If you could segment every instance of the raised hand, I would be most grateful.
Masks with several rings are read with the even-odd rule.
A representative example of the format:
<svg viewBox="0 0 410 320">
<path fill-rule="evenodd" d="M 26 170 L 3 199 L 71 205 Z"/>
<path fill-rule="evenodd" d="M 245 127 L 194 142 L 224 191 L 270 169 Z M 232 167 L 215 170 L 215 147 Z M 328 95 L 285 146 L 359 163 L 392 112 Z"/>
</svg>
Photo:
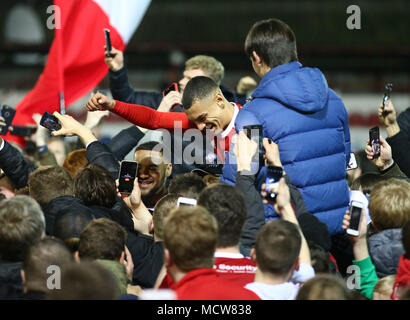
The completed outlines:
<svg viewBox="0 0 410 320">
<path fill-rule="evenodd" d="M 117 71 L 123 68 L 124 66 L 124 61 L 123 52 L 112 47 L 112 49 L 110 53 L 111 55 L 111 57 L 106 57 L 105 55 L 105 61 L 111 71 Z M 106 51 L 106 46 L 104 46 L 104 51 Z"/>
<path fill-rule="evenodd" d="M 365 149 L 366 154 L 368 159 L 373 163 L 382 171 L 390 167 L 393 163 L 392 155 L 392 151 L 390 146 L 385 139 L 381 136 L 379 137 L 380 143 L 380 156 L 375 159 L 373 159 L 374 154 L 368 140 Z"/>
<path fill-rule="evenodd" d="M 108 110 L 110 110 L 114 108 L 115 104 L 115 100 L 111 99 L 99 92 L 97 92 L 89 99 L 86 105 L 86 109 L 89 111 Z"/>
</svg>

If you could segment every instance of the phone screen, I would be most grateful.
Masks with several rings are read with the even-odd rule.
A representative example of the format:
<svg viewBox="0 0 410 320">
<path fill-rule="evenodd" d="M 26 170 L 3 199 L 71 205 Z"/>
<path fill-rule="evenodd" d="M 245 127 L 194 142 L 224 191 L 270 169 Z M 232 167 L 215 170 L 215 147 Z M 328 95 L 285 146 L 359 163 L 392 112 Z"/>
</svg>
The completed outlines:
<svg viewBox="0 0 410 320">
<path fill-rule="evenodd" d="M 267 169 L 267 174 L 265 184 L 265 190 L 267 194 L 266 199 L 272 201 L 276 201 L 276 198 L 279 185 L 279 181 L 280 179 L 283 175 L 283 169 L 282 167 L 272 166 L 268 166 Z"/>
<path fill-rule="evenodd" d="M 369 139 L 370 145 L 372 149 L 374 155 L 373 158 L 376 158 L 380 156 L 380 144 L 379 135 L 380 137 L 379 129 L 378 127 L 374 127 L 369 130 Z"/>
<path fill-rule="evenodd" d="M 258 151 L 257 157 L 258 157 L 259 164 L 263 164 L 264 163 L 263 156 L 263 137 L 262 135 L 263 129 L 262 125 L 248 125 L 243 127 L 243 129 L 248 138 L 253 141 L 257 143 L 258 147 L 257 151 Z"/>
<path fill-rule="evenodd" d="M 56 131 L 61 129 L 61 125 L 59 121 L 56 117 L 51 114 L 47 112 L 45 112 L 42 117 L 39 124 L 51 131 Z"/>
<path fill-rule="evenodd" d="M 163 96 L 166 96 L 169 92 L 174 91 L 179 91 L 178 88 L 178 84 L 174 82 L 163 91 Z"/>
<path fill-rule="evenodd" d="M 356 206 L 355 207 L 353 203 L 350 208 L 350 222 L 349 229 L 351 229 L 357 231 L 359 230 L 360 220 L 361 220 L 362 208 Z"/>
<path fill-rule="evenodd" d="M 0 133 L 1 135 L 5 135 L 7 133 L 12 122 L 16 112 L 15 109 L 12 108 L 6 105 L 3 105 L 0 110 L 0 116 L 4 118 L 4 123 L 5 121 L 6 125 L 2 127 L 0 127 Z"/>
<path fill-rule="evenodd" d="M 111 55 L 110 53 L 112 49 L 112 46 L 110 36 L 110 30 L 108 29 L 104 29 L 106 45 L 106 55 L 107 57 L 111 57 Z"/>
<path fill-rule="evenodd" d="M 132 192 L 134 184 L 134 181 L 137 175 L 138 165 L 138 163 L 133 161 L 122 161 L 121 164 L 119 175 L 119 185 L 118 189 L 120 193 L 130 194 Z"/>
</svg>

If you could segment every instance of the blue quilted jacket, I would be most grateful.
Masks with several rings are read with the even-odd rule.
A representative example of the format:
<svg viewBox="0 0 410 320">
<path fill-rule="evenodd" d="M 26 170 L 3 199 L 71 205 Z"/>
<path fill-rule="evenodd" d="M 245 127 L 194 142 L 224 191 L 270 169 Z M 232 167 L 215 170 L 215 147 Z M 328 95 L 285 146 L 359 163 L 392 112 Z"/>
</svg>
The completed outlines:
<svg viewBox="0 0 410 320">
<path fill-rule="evenodd" d="M 327 225 L 331 234 L 340 233 L 344 214 L 348 206 L 349 198 L 348 187 L 345 179 L 347 166 L 350 156 L 350 137 L 347 112 L 342 101 L 334 91 L 328 88 L 327 82 L 321 71 L 316 68 L 303 67 L 299 62 L 292 62 L 271 69 L 263 78 L 253 94 L 251 99 L 240 111 L 235 122 L 235 128 L 237 132 L 242 129 L 244 125 L 261 124 L 263 128 L 263 136 L 270 138 L 279 145 L 280 157 L 285 170 L 293 184 L 300 190 L 308 211 L 316 216 Z M 226 155 L 226 163 L 223 169 L 222 183 L 235 184 L 236 162 L 232 151 Z M 266 168 L 262 167 L 258 172 L 256 182 L 258 189 L 266 177 Z M 271 205 L 265 207 L 266 220 L 278 218 Z"/>
</svg>

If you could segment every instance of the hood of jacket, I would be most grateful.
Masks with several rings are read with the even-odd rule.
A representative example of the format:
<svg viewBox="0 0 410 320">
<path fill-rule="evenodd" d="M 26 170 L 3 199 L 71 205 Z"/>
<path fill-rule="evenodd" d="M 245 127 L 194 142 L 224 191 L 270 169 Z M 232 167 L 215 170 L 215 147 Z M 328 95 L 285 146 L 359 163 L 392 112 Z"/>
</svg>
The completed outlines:
<svg viewBox="0 0 410 320">
<path fill-rule="evenodd" d="M 402 237 L 401 228 L 395 229 L 387 229 L 371 236 L 368 240 L 369 250 L 370 255 L 373 262 L 376 268 L 376 271 L 379 277 L 384 277 L 388 275 L 396 274 L 400 258 L 404 253 L 404 249 L 402 243 Z"/>
<path fill-rule="evenodd" d="M 112 260 L 101 259 L 97 259 L 96 262 L 103 266 L 105 268 L 112 272 L 117 280 L 120 291 L 120 295 L 128 293 L 127 292 L 128 278 L 125 267 L 124 265 L 116 261 Z"/>
<path fill-rule="evenodd" d="M 54 235 L 54 225 L 56 220 L 63 215 L 69 212 L 75 211 L 79 213 L 83 213 L 92 217 L 92 211 L 87 207 L 83 203 L 81 199 L 71 196 L 61 196 L 54 199 L 42 208 L 43 210 L 46 222 L 46 231 L 47 235 Z"/>
<path fill-rule="evenodd" d="M 278 66 L 270 70 L 262 79 L 258 87 L 252 94 L 252 98 L 266 98 L 275 100 L 288 107 L 298 110 L 299 112 L 312 113 L 322 110 L 326 105 L 328 98 L 328 85 L 324 76 L 318 68 L 303 67 L 299 62 L 295 61 L 282 65 Z"/>
<path fill-rule="evenodd" d="M 22 290 L 22 281 L 21 276 L 22 262 L 12 262 L 1 260 L 0 261 L 0 284 L 2 284 L 13 287 L 13 288 L 18 290 Z"/>
</svg>

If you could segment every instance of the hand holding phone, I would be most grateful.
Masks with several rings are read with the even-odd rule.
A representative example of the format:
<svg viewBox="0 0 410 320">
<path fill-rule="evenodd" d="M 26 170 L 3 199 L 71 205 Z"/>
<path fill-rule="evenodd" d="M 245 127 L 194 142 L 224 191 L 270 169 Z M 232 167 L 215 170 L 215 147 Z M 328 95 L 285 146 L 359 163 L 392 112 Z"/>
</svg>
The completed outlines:
<svg viewBox="0 0 410 320">
<path fill-rule="evenodd" d="M 393 84 L 391 83 L 387 83 L 385 87 L 384 95 L 382 103 L 382 110 L 384 114 L 385 112 L 385 108 L 389 99 L 390 99 L 390 95 L 392 91 L 392 88 Z"/>
<path fill-rule="evenodd" d="M 350 221 L 349 227 L 347 228 L 346 233 L 355 236 L 359 236 L 359 232 L 361 220 L 363 215 L 362 214 L 362 210 L 364 206 L 361 202 L 353 200 L 350 205 L 349 211 Z"/>
<path fill-rule="evenodd" d="M 265 189 L 266 195 L 265 199 L 271 202 L 275 203 L 278 192 L 279 186 L 279 181 L 283 175 L 283 169 L 282 167 L 274 166 L 267 166 L 267 174 L 265 182 Z"/>
<path fill-rule="evenodd" d="M 376 126 L 376 127 L 371 128 L 369 131 L 369 143 L 372 149 L 373 155 L 373 159 L 375 159 L 379 157 L 380 155 L 380 136 L 379 127 Z"/>
<path fill-rule="evenodd" d="M 55 116 L 48 112 L 45 112 L 42 117 L 40 121 L 40 125 L 46 128 L 51 131 L 57 131 L 61 129 L 62 127 L 61 123 L 60 122 Z"/>
<path fill-rule="evenodd" d="M 9 106 L 5 105 L 3 105 L 0 109 L 0 118 L 1 116 L 4 120 L 5 125 L 0 127 L 0 135 L 4 135 L 8 132 L 15 115 L 16 111 L 16 110 Z"/>
<path fill-rule="evenodd" d="M 112 47 L 110 35 L 110 30 L 108 29 L 104 29 L 105 38 L 106 46 L 106 57 L 112 57 L 111 53 Z"/>
<path fill-rule="evenodd" d="M 165 97 L 169 92 L 174 91 L 179 92 L 179 88 L 177 83 L 175 82 L 171 83 L 163 92 L 163 97 Z"/>
<path fill-rule="evenodd" d="M 243 130 L 249 139 L 257 143 L 258 146 L 257 153 L 255 156 L 256 159 L 254 161 L 259 163 L 260 168 L 264 163 L 264 157 L 263 136 L 263 126 L 261 125 L 246 125 L 248 126 L 243 126 Z"/>
<path fill-rule="evenodd" d="M 131 194 L 133 190 L 134 186 L 134 180 L 136 179 L 138 170 L 138 163 L 134 161 L 129 161 L 123 160 L 121 162 L 118 180 L 119 180 L 118 191 L 119 193 L 124 194 Z"/>
</svg>

